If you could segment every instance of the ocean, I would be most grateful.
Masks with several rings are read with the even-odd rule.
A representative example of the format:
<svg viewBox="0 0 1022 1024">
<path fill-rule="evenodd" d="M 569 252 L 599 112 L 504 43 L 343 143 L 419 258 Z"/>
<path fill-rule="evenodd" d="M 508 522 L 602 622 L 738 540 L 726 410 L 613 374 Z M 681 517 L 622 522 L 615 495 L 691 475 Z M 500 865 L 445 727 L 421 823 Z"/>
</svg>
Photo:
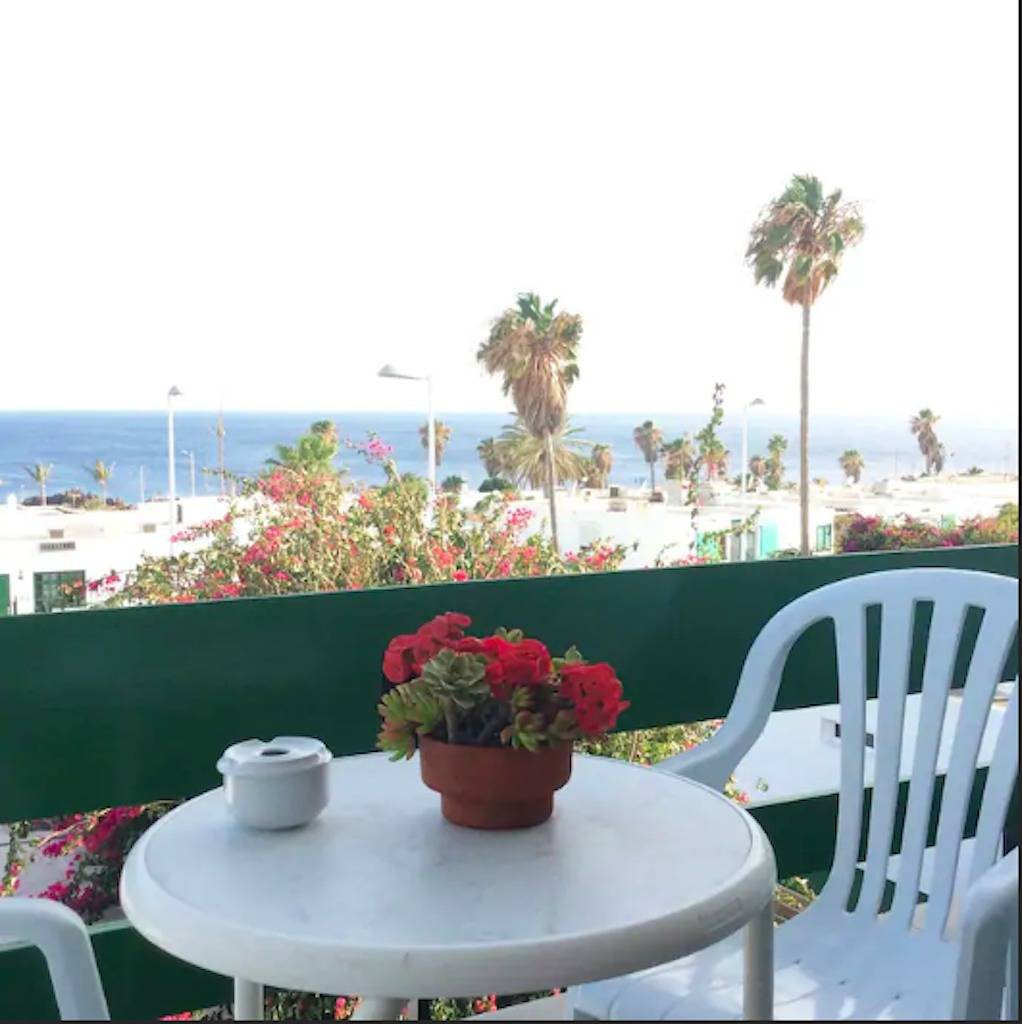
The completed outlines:
<svg viewBox="0 0 1022 1024">
<path fill-rule="evenodd" d="M 108 493 L 134 503 L 140 496 L 143 475 L 146 497 L 167 493 L 166 413 L 155 412 L 0 412 L 0 500 L 12 492 L 22 499 L 38 492 L 25 467 L 38 462 L 54 464 L 46 489 L 52 494 L 73 487 L 97 491 L 86 467 L 98 458 L 116 466 Z M 342 437 L 359 442 L 372 430 L 393 447 L 399 469 L 425 474 L 425 453 L 417 433 L 424 416 L 406 413 L 295 412 L 224 412 L 226 468 L 240 475 L 255 475 L 279 443 L 291 443 L 317 419 L 333 419 Z M 924 463 L 905 419 L 820 416 L 811 419 L 811 475 L 839 482 L 838 455 L 847 448 L 857 448 L 866 459 L 865 480 L 920 472 Z M 629 486 L 649 480 L 648 470 L 632 440 L 632 428 L 646 418 L 653 418 L 668 439 L 701 429 L 708 416 L 704 414 L 575 414 L 571 420 L 584 440 L 611 444 L 614 460 L 611 481 Z M 1009 428 L 994 428 L 945 419 L 937 431 L 950 452 L 949 468 L 959 473 L 976 464 L 991 472 L 1018 472 L 1017 434 Z M 183 497 L 191 492 L 189 451 L 194 453 L 197 494 L 216 493 L 218 481 L 208 471 L 216 466 L 215 412 L 180 411 L 175 415 L 177 491 Z M 439 479 L 455 474 L 475 486 L 486 476 L 474 449 L 482 437 L 495 436 L 513 418 L 507 414 L 475 413 L 439 414 L 454 430 L 438 473 Z M 765 453 L 766 438 L 778 432 L 790 439 L 786 462 L 790 479 L 797 475 L 797 418 L 771 415 L 765 409 L 749 415 L 749 453 Z M 338 459 L 353 480 L 376 482 L 383 478 L 380 468 L 367 466 L 358 454 L 346 448 Z M 732 453 L 731 471 L 736 474 L 741 445 L 741 417 L 727 417 L 719 434 Z"/>
</svg>

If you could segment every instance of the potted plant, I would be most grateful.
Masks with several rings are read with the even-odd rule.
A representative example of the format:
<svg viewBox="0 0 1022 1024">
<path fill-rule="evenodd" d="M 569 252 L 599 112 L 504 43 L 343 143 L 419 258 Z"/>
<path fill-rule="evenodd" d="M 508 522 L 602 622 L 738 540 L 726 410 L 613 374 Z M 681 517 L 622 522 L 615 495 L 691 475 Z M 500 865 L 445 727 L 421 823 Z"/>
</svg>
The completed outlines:
<svg viewBox="0 0 1022 1024">
<path fill-rule="evenodd" d="M 442 815 L 454 824 L 485 829 L 519 828 L 540 824 L 552 814 L 554 792 L 569 781 L 573 740 L 600 736 L 612 728 L 628 703 L 622 699 L 622 685 L 609 663 L 587 663 L 576 648 L 570 648 L 563 657 L 552 657 L 544 644 L 515 630 L 500 629 L 484 638 L 464 634 L 472 622 L 467 615 L 451 612 L 436 617 L 413 633 L 394 637 L 383 658 L 383 672 L 389 686 L 378 707 L 383 720 L 378 745 L 395 759 L 410 758 L 418 748 L 423 782 L 441 794 Z"/>
</svg>

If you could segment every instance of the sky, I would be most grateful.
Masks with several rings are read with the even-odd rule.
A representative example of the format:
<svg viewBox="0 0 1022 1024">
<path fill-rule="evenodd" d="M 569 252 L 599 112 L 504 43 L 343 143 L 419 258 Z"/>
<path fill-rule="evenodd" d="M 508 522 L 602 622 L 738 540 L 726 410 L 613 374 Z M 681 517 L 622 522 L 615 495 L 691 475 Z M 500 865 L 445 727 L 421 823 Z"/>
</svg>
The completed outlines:
<svg viewBox="0 0 1022 1024">
<path fill-rule="evenodd" d="M 581 376 L 569 399 L 575 412 L 708 410 L 714 381 L 724 381 L 733 402 L 761 396 L 778 413 L 798 409 L 799 311 L 754 282 L 743 258 L 750 225 L 794 173 L 812 173 L 862 204 L 867 232 L 813 312 L 812 409 L 820 414 L 907 415 L 923 406 L 982 424 L 1011 425 L 1018 415 L 1018 12 L 1012 2 L 771 3 L 377 2 L 373 3 L 75 2 L 0 3 L 0 409 L 159 409 L 171 384 L 185 392 L 179 408 L 409 410 L 423 406 L 423 386 L 377 378 L 382 362 L 434 376 L 438 411 L 505 411 L 508 403 L 473 358 L 491 320 L 527 289 L 582 315 Z"/>
</svg>

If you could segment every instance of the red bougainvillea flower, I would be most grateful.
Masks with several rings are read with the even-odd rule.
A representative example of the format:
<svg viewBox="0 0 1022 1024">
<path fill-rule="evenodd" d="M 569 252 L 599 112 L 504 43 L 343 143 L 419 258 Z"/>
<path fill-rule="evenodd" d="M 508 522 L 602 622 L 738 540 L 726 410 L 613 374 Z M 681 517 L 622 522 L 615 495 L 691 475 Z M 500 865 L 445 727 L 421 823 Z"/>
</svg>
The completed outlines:
<svg viewBox="0 0 1022 1024">
<path fill-rule="evenodd" d="M 579 729 L 587 735 L 599 735 L 614 727 L 621 712 L 631 705 L 621 699 L 623 688 L 612 667 L 606 663 L 591 664 L 571 664 L 563 666 L 561 673 L 560 696 L 573 704 Z"/>
</svg>

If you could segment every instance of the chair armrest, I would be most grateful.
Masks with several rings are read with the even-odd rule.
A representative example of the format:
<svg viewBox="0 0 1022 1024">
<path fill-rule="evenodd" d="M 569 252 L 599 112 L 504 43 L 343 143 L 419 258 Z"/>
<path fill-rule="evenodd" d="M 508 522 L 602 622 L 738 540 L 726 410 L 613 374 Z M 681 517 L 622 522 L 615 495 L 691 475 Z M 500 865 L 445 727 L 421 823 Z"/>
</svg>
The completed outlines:
<svg viewBox="0 0 1022 1024">
<path fill-rule="evenodd" d="M 47 899 L 19 897 L 8 897 L 0 901 L 0 936 L 20 940 L 39 948 L 44 955 L 62 1020 L 109 1020 L 109 1014 L 88 932 L 81 918 L 66 906 Z"/>
<path fill-rule="evenodd" d="M 721 732 L 726 726 L 722 726 L 720 731 L 692 749 L 683 751 L 656 763 L 652 769 L 693 780 L 721 792 L 727 780 L 734 770 L 736 763 L 735 753 L 730 744 L 720 742 Z"/>
<path fill-rule="evenodd" d="M 997 1019 L 1001 1018 L 1004 986 L 1008 987 L 1009 1019 L 1018 1019 L 1018 943 L 1019 855 L 1017 847 L 983 873 L 968 889 L 965 895 L 959 935 L 960 947 L 952 1012 L 952 1019 Z"/>
</svg>

